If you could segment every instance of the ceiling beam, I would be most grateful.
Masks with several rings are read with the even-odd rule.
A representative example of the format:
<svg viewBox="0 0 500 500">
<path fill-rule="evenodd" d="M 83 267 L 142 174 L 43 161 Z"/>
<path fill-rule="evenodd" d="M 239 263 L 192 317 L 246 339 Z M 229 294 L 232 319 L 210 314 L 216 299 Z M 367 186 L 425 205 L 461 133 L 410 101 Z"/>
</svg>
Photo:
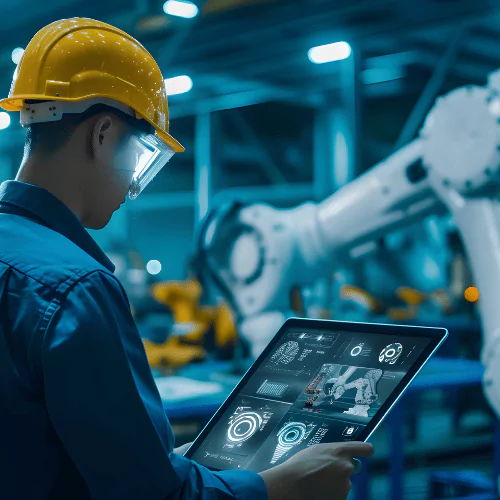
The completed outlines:
<svg viewBox="0 0 500 500">
<path fill-rule="evenodd" d="M 291 94 L 287 92 L 279 91 L 274 92 L 267 90 L 254 90 L 250 91 L 240 92 L 191 102 L 189 101 L 177 104 L 171 104 L 170 109 L 170 117 L 173 119 L 188 116 L 192 116 L 199 113 L 214 112 L 250 106 L 275 101 L 283 101 L 288 102 L 292 101 L 311 106 L 320 106 L 323 101 L 313 95 L 314 100 L 304 94 L 302 101 L 297 101 L 297 94 Z"/>
<path fill-rule="evenodd" d="M 446 9 L 429 9 L 424 1 L 419 3 L 422 13 L 416 18 L 406 15 L 401 0 L 373 0 L 366 2 L 357 2 L 345 8 L 339 8 L 337 3 L 331 2 L 328 9 L 312 9 L 299 18 L 295 15 L 291 19 L 279 20 L 270 15 L 259 19 L 258 23 L 253 19 L 246 28 L 244 18 L 239 19 L 236 27 L 233 20 L 226 23 L 214 23 L 212 27 L 208 22 L 193 34 L 189 44 L 181 49 L 178 59 L 190 64 L 196 62 L 209 61 L 214 63 L 218 60 L 227 62 L 228 47 L 237 46 L 233 51 L 241 62 L 255 60 L 256 56 L 269 54 L 272 58 L 289 54 L 286 48 L 291 47 L 291 52 L 297 53 L 298 48 L 303 47 L 306 51 L 315 40 L 319 40 L 319 36 L 313 34 L 323 33 L 329 41 L 347 37 L 348 41 L 357 42 L 374 37 L 385 36 L 389 33 L 405 33 L 434 26 L 455 24 L 459 20 L 473 20 L 484 17 L 500 7 L 497 1 L 487 2 L 480 0 L 473 2 L 458 1 L 446 4 Z M 395 12 L 385 21 L 378 20 L 372 24 L 350 24 L 350 15 L 379 8 Z M 242 50 L 237 49 L 253 38 L 257 40 L 265 50 L 256 52 L 254 43 Z M 284 30 L 297 30 L 299 36 L 293 39 L 278 36 Z M 426 8 L 433 15 L 425 16 Z M 212 53 L 220 50 L 221 57 Z"/>
</svg>

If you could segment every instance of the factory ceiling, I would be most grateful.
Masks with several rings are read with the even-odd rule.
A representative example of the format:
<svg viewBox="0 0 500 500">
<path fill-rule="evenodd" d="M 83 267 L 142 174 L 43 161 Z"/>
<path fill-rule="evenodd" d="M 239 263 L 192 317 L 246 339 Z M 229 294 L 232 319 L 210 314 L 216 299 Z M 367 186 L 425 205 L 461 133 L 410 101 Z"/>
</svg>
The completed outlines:
<svg viewBox="0 0 500 500">
<path fill-rule="evenodd" d="M 57 19 L 76 16 L 96 18 L 119 26 L 138 38 L 156 58 L 166 78 L 188 74 L 194 82 L 191 92 L 171 98 L 172 130 L 190 149 L 195 129 L 193 116 L 205 111 L 220 111 L 222 147 L 226 164 L 243 183 L 254 182 L 271 183 L 286 179 L 293 182 L 306 182 L 311 175 L 312 130 L 315 109 L 324 107 L 343 83 L 338 63 L 312 65 L 307 56 L 310 47 L 342 40 L 350 44 L 359 60 L 358 71 L 362 122 L 363 154 L 366 167 L 391 151 L 409 114 L 432 75 L 441 70 L 439 94 L 465 84 L 484 84 L 488 72 L 500 66 L 500 0 L 353 0 L 341 2 L 327 0 L 196 0 L 201 13 L 193 19 L 173 18 L 163 13 L 161 0 L 52 0 L 45 2 L 30 0 L 8 0 L 0 3 L 0 15 L 4 21 L 0 34 L 0 87 L 6 95 L 15 67 L 10 57 L 14 47 L 25 47 L 32 35 L 44 25 Z M 249 164 L 268 161 L 278 166 L 277 173 L 264 175 L 247 168 Z M 12 148 L 21 132 L 12 126 L 9 139 L 0 139 L 0 149 Z M 192 175 L 182 179 L 180 172 L 179 189 L 188 189 L 192 184 Z M 188 153 L 178 167 L 185 168 L 193 159 Z"/>
</svg>

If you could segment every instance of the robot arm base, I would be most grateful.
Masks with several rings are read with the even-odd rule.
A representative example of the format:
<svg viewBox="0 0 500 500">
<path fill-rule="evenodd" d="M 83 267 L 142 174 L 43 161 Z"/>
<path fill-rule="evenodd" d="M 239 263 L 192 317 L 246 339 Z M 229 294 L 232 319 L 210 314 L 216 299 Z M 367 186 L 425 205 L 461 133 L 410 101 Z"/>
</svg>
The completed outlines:
<svg viewBox="0 0 500 500">
<path fill-rule="evenodd" d="M 290 311 L 268 311 L 253 316 L 245 317 L 239 325 L 239 331 L 242 337 L 248 341 L 251 345 L 251 354 L 255 360 L 267 346 L 269 342 L 278 331 L 286 320 L 295 315 Z"/>
</svg>

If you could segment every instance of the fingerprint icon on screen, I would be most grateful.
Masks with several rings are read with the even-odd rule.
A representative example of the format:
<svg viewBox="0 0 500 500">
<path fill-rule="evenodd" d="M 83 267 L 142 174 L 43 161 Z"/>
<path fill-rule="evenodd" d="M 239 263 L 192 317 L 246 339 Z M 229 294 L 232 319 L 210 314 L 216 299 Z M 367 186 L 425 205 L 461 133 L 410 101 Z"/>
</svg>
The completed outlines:
<svg viewBox="0 0 500 500">
<path fill-rule="evenodd" d="M 297 355 L 299 351 L 299 344 L 294 341 L 289 341 L 284 344 L 277 349 L 271 358 L 271 362 L 278 364 L 287 364 L 293 361 Z"/>
</svg>

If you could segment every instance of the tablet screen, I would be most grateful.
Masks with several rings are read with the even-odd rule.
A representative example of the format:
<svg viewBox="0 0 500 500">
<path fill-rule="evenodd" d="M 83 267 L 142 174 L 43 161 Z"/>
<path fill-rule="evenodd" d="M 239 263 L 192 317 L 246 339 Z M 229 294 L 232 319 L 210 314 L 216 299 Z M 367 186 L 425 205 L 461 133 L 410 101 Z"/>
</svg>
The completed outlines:
<svg viewBox="0 0 500 500">
<path fill-rule="evenodd" d="M 291 329 L 275 344 L 224 411 L 208 434 L 191 456 L 194 461 L 216 470 L 247 469 L 260 472 L 281 463 L 303 448 L 317 443 L 357 440 L 431 342 L 430 338 L 351 332 L 335 332 L 312 329 Z"/>
</svg>

